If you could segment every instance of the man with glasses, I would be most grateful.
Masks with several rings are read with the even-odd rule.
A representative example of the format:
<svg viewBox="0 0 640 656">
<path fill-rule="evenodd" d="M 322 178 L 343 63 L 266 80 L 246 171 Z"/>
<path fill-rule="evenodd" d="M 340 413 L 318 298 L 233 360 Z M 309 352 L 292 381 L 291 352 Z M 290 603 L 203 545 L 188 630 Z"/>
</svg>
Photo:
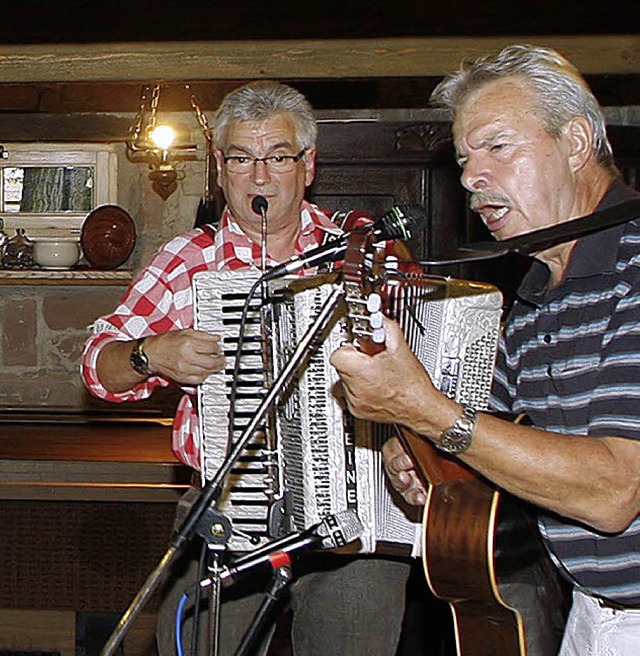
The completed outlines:
<svg viewBox="0 0 640 656">
<path fill-rule="evenodd" d="M 193 388 L 224 366 L 219 336 L 194 330 L 191 280 L 195 271 L 256 268 L 263 264 L 262 219 L 251 207 L 257 195 L 268 200 L 268 222 L 266 238 L 266 266 L 272 266 L 320 245 L 326 237 L 342 231 L 320 208 L 304 200 L 304 192 L 314 179 L 317 127 L 313 110 L 304 96 L 292 88 L 276 82 L 256 82 L 235 90 L 224 99 L 213 122 L 218 180 L 227 201 L 218 226 L 201 226 L 164 244 L 148 265 L 140 271 L 115 312 L 96 321 L 93 334 L 86 342 L 81 368 L 87 388 L 98 397 L 116 402 L 146 399 L 154 389 L 178 382 L 185 391 L 174 418 L 173 449 L 182 461 L 197 470 L 200 465 L 200 446 Z M 351 556 L 326 552 L 303 559 L 295 568 L 296 580 L 290 588 L 290 603 L 293 611 L 292 640 L 295 655 L 301 656 L 336 654 L 394 656 L 404 608 L 404 588 L 409 569 L 408 562 L 369 556 Z M 221 613 L 221 654 L 233 653 L 263 597 L 265 582 L 250 579 L 228 589 Z M 174 653 L 174 618 L 179 598 L 196 581 L 197 555 L 181 559 L 186 571 L 177 575 L 165 597 L 158 624 L 158 646 L 161 656 Z M 207 616 L 200 621 L 201 645 L 206 644 Z M 183 645 L 190 645 L 190 617 L 183 632 Z"/>
</svg>

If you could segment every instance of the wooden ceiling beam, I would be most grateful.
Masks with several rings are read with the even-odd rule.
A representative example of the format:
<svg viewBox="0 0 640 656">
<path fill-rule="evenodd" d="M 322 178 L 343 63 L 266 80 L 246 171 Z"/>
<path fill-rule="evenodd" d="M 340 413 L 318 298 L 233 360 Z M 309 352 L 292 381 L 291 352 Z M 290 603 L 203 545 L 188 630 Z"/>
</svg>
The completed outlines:
<svg viewBox="0 0 640 656">
<path fill-rule="evenodd" d="M 340 79 L 439 76 L 457 68 L 462 59 L 473 58 L 511 43 L 532 43 L 554 47 L 564 53 L 585 74 L 640 74 L 640 34 L 617 35 L 485 37 L 391 38 L 343 40 L 339 39 L 270 41 L 144 42 L 136 43 L 0 45 L 0 83 L 45 82 L 185 80 L 236 80 L 265 78 L 286 79 Z"/>
</svg>

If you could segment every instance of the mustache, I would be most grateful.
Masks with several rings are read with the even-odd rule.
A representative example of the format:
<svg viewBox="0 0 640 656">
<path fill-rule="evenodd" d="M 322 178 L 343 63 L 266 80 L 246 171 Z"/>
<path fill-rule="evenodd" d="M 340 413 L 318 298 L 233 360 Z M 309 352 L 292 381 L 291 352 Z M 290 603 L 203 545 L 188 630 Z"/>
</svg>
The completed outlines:
<svg viewBox="0 0 640 656">
<path fill-rule="evenodd" d="M 469 202 L 469 206 L 472 211 L 476 211 L 483 206 L 488 205 L 498 205 L 511 207 L 510 199 L 501 194 L 489 192 L 474 192 L 470 197 Z"/>
</svg>

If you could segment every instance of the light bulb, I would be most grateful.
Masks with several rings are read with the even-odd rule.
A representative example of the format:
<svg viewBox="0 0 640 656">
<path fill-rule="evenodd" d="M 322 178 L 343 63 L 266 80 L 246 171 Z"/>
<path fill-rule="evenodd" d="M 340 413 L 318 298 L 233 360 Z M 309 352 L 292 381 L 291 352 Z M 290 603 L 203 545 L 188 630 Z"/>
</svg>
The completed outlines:
<svg viewBox="0 0 640 656">
<path fill-rule="evenodd" d="M 150 134 L 151 139 L 159 150 L 166 151 L 170 148 L 174 141 L 176 135 L 174 130 L 170 126 L 164 125 L 158 125 Z"/>
</svg>

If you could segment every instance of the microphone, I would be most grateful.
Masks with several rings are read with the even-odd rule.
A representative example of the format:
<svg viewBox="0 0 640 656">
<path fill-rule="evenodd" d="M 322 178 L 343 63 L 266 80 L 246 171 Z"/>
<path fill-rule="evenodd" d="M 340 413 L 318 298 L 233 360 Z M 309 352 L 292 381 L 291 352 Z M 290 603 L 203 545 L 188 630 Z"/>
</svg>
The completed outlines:
<svg viewBox="0 0 640 656">
<path fill-rule="evenodd" d="M 268 202 L 266 198 L 260 195 L 256 195 L 252 200 L 251 205 L 252 211 L 256 214 L 261 217 L 261 254 L 262 288 L 263 300 L 266 301 L 266 286 L 264 283 L 264 276 L 266 272 L 267 252 L 267 216 Z"/>
<path fill-rule="evenodd" d="M 357 539 L 363 532 L 364 528 L 357 514 L 352 510 L 346 510 L 336 514 L 326 516 L 318 523 L 302 532 L 293 533 L 238 558 L 229 565 L 223 568 L 220 575 L 222 584 L 229 584 L 244 574 L 254 569 L 267 567 L 274 568 L 280 565 L 284 560 L 288 565 L 291 556 L 297 556 L 314 549 L 331 549 L 345 545 Z"/>
<path fill-rule="evenodd" d="M 251 206 L 253 212 L 258 215 L 261 216 L 265 215 L 268 209 L 268 202 L 266 198 L 260 195 L 257 195 L 252 199 Z"/>
<path fill-rule="evenodd" d="M 372 224 L 371 229 L 376 242 L 398 239 L 405 240 L 413 239 L 427 222 L 427 215 L 425 210 L 422 206 L 415 204 L 395 206 Z M 352 231 L 348 231 L 324 244 L 292 258 L 268 271 L 263 277 L 266 282 L 297 271 L 303 268 L 314 267 L 326 262 L 341 259 L 346 251 L 348 237 Z"/>
</svg>

